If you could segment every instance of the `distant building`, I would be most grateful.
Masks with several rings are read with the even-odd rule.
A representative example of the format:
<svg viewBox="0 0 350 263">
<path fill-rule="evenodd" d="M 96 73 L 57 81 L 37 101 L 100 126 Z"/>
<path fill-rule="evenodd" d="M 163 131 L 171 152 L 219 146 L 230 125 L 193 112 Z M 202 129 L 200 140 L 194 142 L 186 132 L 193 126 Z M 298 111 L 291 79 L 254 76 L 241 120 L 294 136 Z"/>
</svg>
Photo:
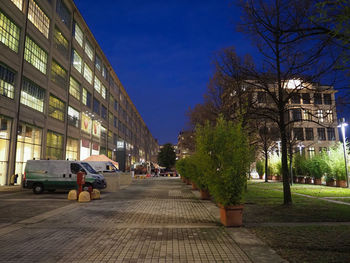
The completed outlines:
<svg viewBox="0 0 350 263">
<path fill-rule="evenodd" d="M 329 149 L 336 141 L 340 141 L 337 126 L 337 118 L 335 96 L 336 92 L 332 86 L 321 85 L 314 83 L 306 85 L 307 87 L 296 90 L 290 91 L 290 98 L 287 105 L 286 120 L 292 123 L 287 130 L 290 134 L 290 140 L 293 144 L 293 152 L 306 152 L 307 156 L 312 156 L 316 153 Z M 232 111 L 232 117 L 238 114 L 243 107 L 248 107 L 248 110 L 255 111 L 263 110 L 269 108 L 266 112 L 270 111 L 272 115 L 275 105 L 271 97 L 267 94 L 266 90 L 261 90 L 255 86 L 253 87 L 247 86 L 241 89 L 240 96 L 236 90 L 226 95 L 226 101 L 230 100 Z M 279 131 L 276 124 L 269 120 L 267 124 L 275 134 L 276 145 L 278 145 Z M 272 84 L 269 93 L 274 93 Z M 289 82 L 287 82 L 286 90 L 288 88 Z"/>
<path fill-rule="evenodd" d="M 177 149 L 176 154 L 177 152 L 177 158 L 180 159 L 185 158 L 193 154 L 195 149 L 195 144 L 194 133 L 191 131 L 181 131 L 178 136 Z"/>
<path fill-rule="evenodd" d="M 158 151 L 158 143 L 153 137 L 102 50 L 72 0 L 0 0 L 0 185 L 7 184 L 12 173 L 23 174 L 25 164 L 28 159 L 83 159 L 94 154 L 103 154 L 119 162 L 121 170 L 126 170 L 134 161 L 153 161 Z"/>
</svg>

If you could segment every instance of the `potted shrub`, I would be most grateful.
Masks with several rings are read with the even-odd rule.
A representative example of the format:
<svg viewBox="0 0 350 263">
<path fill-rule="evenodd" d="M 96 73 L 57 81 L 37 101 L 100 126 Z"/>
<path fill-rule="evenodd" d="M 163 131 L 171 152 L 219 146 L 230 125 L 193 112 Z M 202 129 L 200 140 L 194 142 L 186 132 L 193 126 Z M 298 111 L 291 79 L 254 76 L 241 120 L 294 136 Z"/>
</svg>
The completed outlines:
<svg viewBox="0 0 350 263">
<path fill-rule="evenodd" d="M 263 177 L 265 172 L 265 168 L 264 161 L 262 160 L 260 160 L 256 162 L 256 170 L 259 176 L 259 179 L 263 179 Z"/>
<path fill-rule="evenodd" d="M 324 174 L 329 172 L 329 166 L 327 162 L 326 157 L 323 153 L 319 153 L 306 162 L 306 166 L 309 173 L 314 179 L 314 184 L 321 184 L 321 181 Z"/>
<path fill-rule="evenodd" d="M 330 175 L 327 174 L 325 177 L 327 187 L 328 186 L 335 186 L 335 180 L 334 176 Z"/>
<path fill-rule="evenodd" d="M 247 181 L 247 174 L 249 170 L 249 166 L 251 155 L 247 138 L 243 132 L 240 124 L 234 124 L 230 121 L 226 121 L 220 116 L 215 127 L 210 127 L 209 123 L 199 129 L 198 134 L 204 137 L 212 137 L 212 142 L 207 141 L 208 146 L 206 152 L 209 162 L 208 167 L 208 182 L 209 190 L 220 207 L 220 214 L 221 222 L 226 226 L 241 226 L 243 213 L 243 198 Z"/>
<path fill-rule="evenodd" d="M 330 170 L 329 174 L 330 173 L 336 180 L 336 186 L 339 187 L 347 187 L 346 179 L 345 164 L 342 145 L 339 142 L 338 144 L 331 148 L 329 152 L 328 159 Z"/>
</svg>

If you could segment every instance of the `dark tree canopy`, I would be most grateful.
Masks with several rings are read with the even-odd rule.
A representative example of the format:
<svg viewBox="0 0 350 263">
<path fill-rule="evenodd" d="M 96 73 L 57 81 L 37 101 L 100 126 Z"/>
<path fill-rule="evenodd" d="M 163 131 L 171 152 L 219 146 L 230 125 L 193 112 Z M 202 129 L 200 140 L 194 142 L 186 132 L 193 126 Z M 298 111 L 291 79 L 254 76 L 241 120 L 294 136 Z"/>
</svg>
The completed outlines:
<svg viewBox="0 0 350 263">
<path fill-rule="evenodd" d="M 172 144 L 168 143 L 163 146 L 158 155 L 158 159 L 159 165 L 167 168 L 168 169 L 174 167 L 176 160 L 176 155 L 175 150 Z"/>
</svg>

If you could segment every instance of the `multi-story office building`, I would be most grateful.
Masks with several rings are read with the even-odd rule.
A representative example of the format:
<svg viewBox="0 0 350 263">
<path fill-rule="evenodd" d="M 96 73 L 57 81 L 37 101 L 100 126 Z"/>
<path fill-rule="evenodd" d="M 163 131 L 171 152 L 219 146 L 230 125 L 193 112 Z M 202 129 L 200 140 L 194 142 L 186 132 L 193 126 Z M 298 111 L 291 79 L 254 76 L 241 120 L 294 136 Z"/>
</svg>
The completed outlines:
<svg viewBox="0 0 350 263">
<path fill-rule="evenodd" d="M 333 86 L 321 85 L 317 83 L 306 83 L 298 84 L 296 88 L 294 83 L 299 81 L 294 80 L 286 82 L 285 95 L 289 97 L 286 107 L 285 121 L 290 124 L 286 127 L 289 134 L 289 142 L 294 152 L 305 152 L 307 156 L 312 156 L 320 151 L 327 150 L 337 141 L 339 141 L 339 136 L 337 126 L 337 118 L 335 98 L 335 91 Z M 273 114 L 277 114 L 277 107 L 273 99 L 268 93 L 266 89 L 260 89 L 255 85 L 251 87 L 247 84 L 245 89 L 240 89 L 241 93 L 235 91 L 231 92 L 227 96 L 231 102 L 232 116 L 239 113 L 244 106 L 249 108 L 244 112 L 249 112 L 254 116 L 253 119 L 258 120 L 257 116 L 270 114 L 273 119 Z M 266 122 L 276 146 L 278 145 L 279 135 L 279 131 L 276 124 L 270 119 Z M 274 95 L 276 91 L 274 85 L 271 85 L 271 89 L 269 89 L 269 93 Z M 263 112 L 263 114 L 256 114 L 255 112 Z"/>
<path fill-rule="evenodd" d="M 176 148 L 177 157 L 178 159 L 182 159 L 187 157 L 193 154 L 195 150 L 195 146 L 194 133 L 191 131 L 181 131 L 178 136 L 177 149 Z"/>
<path fill-rule="evenodd" d="M 83 159 L 93 154 L 104 154 L 120 163 L 120 169 L 126 169 L 135 161 L 152 161 L 158 152 L 158 144 L 151 134 L 101 49 L 72 0 L 1 0 L 0 6 L 0 185 L 7 184 L 12 173 L 23 174 L 25 162 L 29 159 Z"/>
</svg>

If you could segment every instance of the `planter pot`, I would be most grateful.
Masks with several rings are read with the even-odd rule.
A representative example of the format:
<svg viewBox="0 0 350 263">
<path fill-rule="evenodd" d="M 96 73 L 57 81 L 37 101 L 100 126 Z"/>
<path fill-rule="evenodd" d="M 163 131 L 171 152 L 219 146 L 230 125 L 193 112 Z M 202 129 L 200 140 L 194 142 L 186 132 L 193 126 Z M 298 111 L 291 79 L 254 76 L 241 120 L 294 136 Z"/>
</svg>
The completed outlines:
<svg viewBox="0 0 350 263">
<path fill-rule="evenodd" d="M 298 180 L 296 176 L 293 176 L 293 183 L 297 183 Z"/>
<path fill-rule="evenodd" d="M 278 180 L 278 176 L 273 175 L 272 178 L 272 180 L 277 181 Z"/>
<path fill-rule="evenodd" d="M 319 178 L 314 178 L 314 184 L 317 185 L 321 185 L 322 184 L 322 180 Z"/>
<path fill-rule="evenodd" d="M 204 190 L 200 189 L 200 196 L 202 200 L 210 200 L 210 194 L 208 190 Z"/>
<path fill-rule="evenodd" d="M 188 179 L 186 179 L 186 183 L 187 185 L 191 185 L 191 181 Z"/>
<path fill-rule="evenodd" d="M 342 187 L 346 188 L 347 186 L 346 180 L 336 180 L 336 186 L 338 187 Z"/>
<path fill-rule="evenodd" d="M 237 227 L 242 226 L 243 212 L 243 205 L 231 206 L 227 206 L 225 207 L 221 205 L 219 205 L 220 209 L 220 216 L 221 222 L 224 226 L 229 227 Z"/>
<path fill-rule="evenodd" d="M 305 178 L 303 177 L 298 177 L 298 183 L 305 184 Z"/>
<path fill-rule="evenodd" d="M 308 177 L 306 177 L 305 182 L 307 184 L 311 184 L 312 182 L 312 178 Z"/>
<path fill-rule="evenodd" d="M 331 181 L 326 181 L 326 185 L 329 186 L 334 186 L 335 181 L 333 180 L 329 180 Z"/>
<path fill-rule="evenodd" d="M 263 179 L 264 176 L 263 175 L 259 175 L 259 179 Z"/>
<path fill-rule="evenodd" d="M 196 185 L 193 181 L 192 183 L 192 190 L 198 190 L 197 186 Z"/>
<path fill-rule="evenodd" d="M 272 176 L 270 175 L 266 177 L 269 179 L 267 180 L 272 180 Z"/>
</svg>

